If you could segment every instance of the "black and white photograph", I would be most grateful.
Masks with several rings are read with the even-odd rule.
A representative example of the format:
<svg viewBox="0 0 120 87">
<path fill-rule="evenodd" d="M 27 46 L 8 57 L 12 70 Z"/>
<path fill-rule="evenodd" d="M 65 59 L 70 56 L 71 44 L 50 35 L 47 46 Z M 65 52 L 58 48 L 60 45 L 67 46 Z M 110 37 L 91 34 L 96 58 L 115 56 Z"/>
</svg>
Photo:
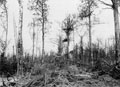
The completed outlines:
<svg viewBox="0 0 120 87">
<path fill-rule="evenodd" d="M 0 87 L 120 87 L 120 20 L 120 0 L 0 0 Z"/>
</svg>

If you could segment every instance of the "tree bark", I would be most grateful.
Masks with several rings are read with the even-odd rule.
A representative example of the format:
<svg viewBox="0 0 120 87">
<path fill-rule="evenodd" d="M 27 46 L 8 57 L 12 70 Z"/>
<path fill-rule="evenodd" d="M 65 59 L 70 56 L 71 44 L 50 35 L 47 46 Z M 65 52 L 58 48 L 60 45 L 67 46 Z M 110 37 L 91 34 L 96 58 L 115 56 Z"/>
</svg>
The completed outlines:
<svg viewBox="0 0 120 87">
<path fill-rule="evenodd" d="M 67 35 L 67 59 L 69 59 L 69 35 Z"/>
<path fill-rule="evenodd" d="M 18 63 L 18 67 L 16 68 L 18 68 L 17 72 L 18 76 L 20 74 L 22 74 L 22 66 L 21 66 L 23 54 L 23 45 L 22 34 L 23 20 L 23 9 L 22 0 L 18 0 L 19 6 L 19 21 L 18 34 L 17 48 L 18 49 L 17 52 Z"/>
<path fill-rule="evenodd" d="M 112 9 L 113 8 L 114 21 L 115 33 L 115 56 L 116 60 L 115 58 L 116 62 L 119 62 L 120 60 L 120 32 L 119 21 L 119 17 L 118 13 L 119 15 L 118 10 L 118 5 L 117 0 L 114 0 L 113 5 Z"/>
<path fill-rule="evenodd" d="M 4 5 L 6 16 L 6 35 L 5 48 L 5 52 L 4 50 L 6 56 L 7 44 L 8 39 L 7 41 L 8 36 L 7 38 L 8 34 L 8 11 L 6 5 L 6 1 L 4 1 Z"/>
<path fill-rule="evenodd" d="M 34 62 L 34 54 L 35 42 L 35 31 L 34 26 L 35 28 L 35 22 L 33 18 L 33 48 L 32 52 L 33 50 L 32 55 L 32 59 Z"/>
<path fill-rule="evenodd" d="M 59 35 L 58 44 L 58 55 L 61 56 L 62 54 L 63 49 L 62 42 L 62 37 L 63 36 Z"/>
<path fill-rule="evenodd" d="M 93 66 L 92 51 L 91 45 L 92 41 L 91 28 L 91 14 L 90 14 L 89 15 L 88 17 L 89 23 L 89 60 L 91 61 L 89 61 L 92 65 Z M 91 13 L 91 9 L 90 2 L 88 0 L 89 8 L 89 13 L 90 13 Z"/>
<path fill-rule="evenodd" d="M 44 48 L 44 39 L 45 35 L 44 37 L 45 33 L 44 28 L 45 24 L 44 26 L 45 22 L 44 17 L 44 4 L 43 0 L 42 1 L 42 60 L 43 62 L 45 53 Z"/>
<path fill-rule="evenodd" d="M 80 39 L 80 60 L 81 58 L 83 65 L 85 62 L 85 61 L 83 57 L 83 36 L 81 36 Z"/>
</svg>

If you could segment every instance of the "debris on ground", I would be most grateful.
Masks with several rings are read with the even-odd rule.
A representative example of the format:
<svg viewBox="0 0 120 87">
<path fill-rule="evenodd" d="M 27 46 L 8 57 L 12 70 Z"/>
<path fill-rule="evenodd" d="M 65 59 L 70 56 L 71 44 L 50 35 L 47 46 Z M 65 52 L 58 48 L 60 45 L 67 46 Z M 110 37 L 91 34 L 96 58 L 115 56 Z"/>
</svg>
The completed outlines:
<svg viewBox="0 0 120 87">
<path fill-rule="evenodd" d="M 76 71 L 74 72 L 71 68 L 71 72 L 69 68 L 67 71 L 67 68 L 66 70 L 52 71 L 54 72 L 47 73 L 46 78 L 48 79 L 45 79 L 45 75 L 42 75 L 34 76 L 34 78 L 32 78 L 32 79 L 28 81 L 24 81 L 25 83 L 20 87 L 120 87 L 120 82 L 117 80 L 116 80 L 109 75 L 105 74 L 105 75 L 98 76 L 97 73 L 93 72 L 95 73 L 90 73 L 83 71 L 83 73 L 77 69 L 75 69 Z M 71 66 L 70 68 L 73 67 L 74 67 L 76 66 Z"/>
</svg>

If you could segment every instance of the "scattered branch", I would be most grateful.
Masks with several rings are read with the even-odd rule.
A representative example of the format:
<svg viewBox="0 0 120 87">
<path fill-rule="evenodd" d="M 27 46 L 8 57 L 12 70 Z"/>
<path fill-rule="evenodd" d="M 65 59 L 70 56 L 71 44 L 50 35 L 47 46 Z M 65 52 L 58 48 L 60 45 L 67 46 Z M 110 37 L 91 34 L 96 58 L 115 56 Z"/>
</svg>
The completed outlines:
<svg viewBox="0 0 120 87">
<path fill-rule="evenodd" d="M 101 0 L 98 0 L 98 1 L 107 6 L 108 6 L 112 7 L 113 5 L 107 3 Z M 111 1 L 112 1 L 113 0 L 111 0 Z"/>
</svg>

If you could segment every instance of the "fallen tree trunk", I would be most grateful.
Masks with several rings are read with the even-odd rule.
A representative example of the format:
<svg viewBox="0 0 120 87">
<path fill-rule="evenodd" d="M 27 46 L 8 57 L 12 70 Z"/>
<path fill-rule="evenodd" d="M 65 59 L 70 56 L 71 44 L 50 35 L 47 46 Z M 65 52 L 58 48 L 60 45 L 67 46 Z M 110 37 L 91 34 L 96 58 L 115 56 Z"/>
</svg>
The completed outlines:
<svg viewBox="0 0 120 87">
<path fill-rule="evenodd" d="M 110 65 L 106 60 L 102 60 L 99 62 L 101 62 L 96 69 L 96 71 L 98 67 L 99 69 L 98 75 L 100 76 L 101 75 L 108 74 L 115 79 L 120 79 L 120 64 L 119 66 L 120 62 L 118 63 L 114 63 L 116 64 Z"/>
<path fill-rule="evenodd" d="M 118 64 L 114 65 L 114 66 L 110 72 L 110 76 L 111 76 L 116 79 L 120 79 L 120 66 Z"/>
</svg>

